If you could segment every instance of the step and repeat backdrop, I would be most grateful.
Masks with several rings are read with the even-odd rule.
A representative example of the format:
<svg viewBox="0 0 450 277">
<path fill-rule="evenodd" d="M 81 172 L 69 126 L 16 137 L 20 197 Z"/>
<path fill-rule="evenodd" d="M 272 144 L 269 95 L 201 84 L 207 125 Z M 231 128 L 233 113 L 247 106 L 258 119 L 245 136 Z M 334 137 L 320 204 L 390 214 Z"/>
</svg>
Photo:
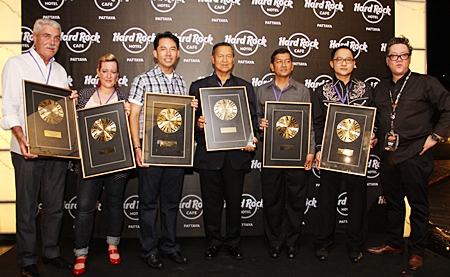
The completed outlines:
<svg viewBox="0 0 450 277">
<path fill-rule="evenodd" d="M 155 35 L 160 32 L 171 31 L 179 37 L 181 54 L 176 66 L 176 72 L 183 76 L 189 86 L 191 82 L 212 73 L 211 52 L 213 44 L 224 41 L 233 45 L 236 57 L 233 74 L 250 82 L 255 88 L 273 79 L 270 69 L 270 56 L 276 48 L 285 47 L 292 53 L 295 67 L 292 78 L 303 83 L 313 91 L 320 85 L 332 78 L 332 71 L 329 65 L 331 50 L 341 45 L 347 45 L 355 51 L 357 62 L 354 76 L 376 86 L 380 79 L 389 75 L 384 56 L 387 41 L 394 35 L 394 0 L 164 0 L 22 0 L 22 52 L 27 52 L 33 46 L 32 31 L 34 21 L 38 18 L 49 18 L 58 21 L 62 25 L 61 44 L 56 59 L 68 71 L 70 88 L 79 90 L 97 84 L 98 78 L 95 72 L 98 58 L 107 53 L 112 53 L 118 58 L 120 66 L 119 83 L 123 91 L 128 92 L 132 81 L 135 76 L 152 68 L 155 64 L 152 53 Z M 264 235 L 262 215 L 265 200 L 261 198 L 260 177 L 262 144 L 258 146 L 246 177 L 242 205 L 243 235 Z M 198 173 L 187 167 L 182 198 L 179 205 L 178 236 L 204 236 L 202 214 L 202 203 Z M 385 203 L 378 177 L 379 157 L 371 154 L 368 169 L 368 201 L 370 229 L 383 229 L 385 222 L 384 215 Z M 123 237 L 137 237 L 139 231 L 137 181 L 134 171 L 127 185 L 124 204 L 125 219 Z M 314 169 L 310 174 L 309 188 L 304 223 L 304 233 L 313 233 L 317 219 L 316 211 L 321 201 L 317 197 L 320 184 L 320 173 Z M 68 177 L 65 201 L 65 216 L 63 224 L 63 236 L 72 236 L 73 219 L 76 214 L 76 174 L 70 171 Z M 348 212 L 346 190 L 343 184 L 336 207 L 338 230 L 345 230 Z M 98 204 L 94 235 L 103 237 L 105 233 L 107 207 L 101 196 Z"/>
</svg>

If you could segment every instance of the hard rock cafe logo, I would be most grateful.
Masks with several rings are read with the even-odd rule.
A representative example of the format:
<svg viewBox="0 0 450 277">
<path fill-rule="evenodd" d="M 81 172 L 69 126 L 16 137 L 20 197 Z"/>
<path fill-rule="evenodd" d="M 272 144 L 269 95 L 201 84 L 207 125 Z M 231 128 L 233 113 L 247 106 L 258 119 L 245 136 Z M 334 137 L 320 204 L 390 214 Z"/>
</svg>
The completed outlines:
<svg viewBox="0 0 450 277">
<path fill-rule="evenodd" d="M 202 215 L 203 211 L 202 199 L 197 195 L 193 194 L 188 194 L 182 198 L 179 204 L 179 211 L 181 215 L 185 218 L 189 220 L 193 220 L 197 219 Z"/>
<path fill-rule="evenodd" d="M 105 12 L 109 12 L 114 10 L 119 6 L 121 1 L 119 0 L 94 0 L 94 2 L 98 9 L 99 9 Z"/>
<path fill-rule="evenodd" d="M 380 163 L 380 158 L 376 155 L 371 154 L 369 157 L 369 160 L 367 170 L 367 178 L 372 179 L 373 179 L 379 176 L 380 172 L 379 173 Z"/>
<path fill-rule="evenodd" d="M 98 79 L 98 75 L 93 76 L 91 75 L 85 75 L 83 84 L 87 86 L 97 86 L 99 78 Z M 126 86 L 124 87 L 128 87 L 128 82 L 129 80 L 125 74 L 118 79 L 118 83 L 121 87 Z"/>
<path fill-rule="evenodd" d="M 305 0 L 305 3 L 304 8 L 306 8 L 313 9 L 314 13 L 319 19 L 324 20 L 329 20 L 334 17 L 337 11 L 342 12 L 343 14 L 344 10 L 343 11 L 344 6 L 343 3 L 339 1 L 339 2 L 332 0 Z"/>
<path fill-rule="evenodd" d="M 378 23 L 382 20 L 385 15 L 387 16 L 391 16 L 391 14 L 392 10 L 388 4 L 385 8 L 379 1 L 375 0 L 367 0 L 364 4 L 358 3 L 354 3 L 354 12 L 358 12 L 362 14 L 364 19 L 369 23 L 374 24 Z"/>
<path fill-rule="evenodd" d="M 230 11 L 233 5 L 236 5 L 241 6 L 240 1 L 242 0 L 198 0 L 199 3 L 207 3 L 208 8 L 214 13 L 217 14 L 222 15 L 220 14 L 225 14 Z"/>
<path fill-rule="evenodd" d="M 347 196 L 347 192 L 342 192 L 338 197 L 338 201 L 337 206 L 336 208 L 338 213 L 343 216 L 348 216 Z"/>
<path fill-rule="evenodd" d="M 312 40 L 306 35 L 302 33 L 293 33 L 289 38 L 283 37 L 279 37 L 278 42 L 278 46 L 287 47 L 290 51 L 293 56 L 297 58 L 303 58 L 307 56 L 311 51 L 311 49 L 319 50 L 319 43 L 317 39 Z"/>
<path fill-rule="evenodd" d="M 251 169 L 253 170 L 257 170 L 261 171 L 261 162 L 259 160 L 255 159 L 254 159 L 252 160 L 251 161 Z"/>
<path fill-rule="evenodd" d="M 376 77 L 368 77 L 364 82 L 368 83 L 372 88 L 375 88 L 378 84 L 380 81 L 380 79 Z"/>
<path fill-rule="evenodd" d="M 27 52 L 33 47 L 34 43 L 32 35 L 33 32 L 31 28 L 24 26 L 21 27 L 22 33 L 22 43 L 21 41 L 22 49 L 22 53 L 26 53 Z"/>
<path fill-rule="evenodd" d="M 313 163 L 312 170 L 314 176 L 319 179 L 321 178 L 320 170 L 317 169 L 316 165 L 316 161 L 315 158 Z"/>
<path fill-rule="evenodd" d="M 247 219 L 251 218 L 257 213 L 258 209 L 264 208 L 263 207 L 263 201 L 262 199 L 258 201 L 253 195 L 249 194 L 242 194 L 241 211 L 241 218 L 243 219 Z"/>
<path fill-rule="evenodd" d="M 261 78 L 263 79 L 259 79 L 258 77 L 253 77 L 252 80 L 252 85 L 255 87 L 259 87 L 263 85 L 272 81 L 275 75 L 274 73 L 268 73 Z"/>
<path fill-rule="evenodd" d="M 330 43 L 329 48 L 332 49 L 342 46 L 346 46 L 350 48 L 355 53 L 356 53 L 354 57 L 355 59 L 360 55 L 361 51 L 368 53 L 368 44 L 365 42 L 360 43 L 355 37 L 351 36 L 343 36 L 338 42 L 335 40 L 330 40 Z"/>
<path fill-rule="evenodd" d="M 254 33 L 248 30 L 244 30 L 237 33 L 234 37 L 231 35 L 225 35 L 225 42 L 229 43 L 234 46 L 234 48 L 240 55 L 245 56 L 249 56 L 253 55 L 257 51 L 259 47 L 267 47 L 267 40 L 264 35 L 260 38 Z"/>
<path fill-rule="evenodd" d="M 161 13 L 166 13 L 171 11 L 175 8 L 178 3 L 185 3 L 185 0 L 150 0 L 151 4 L 155 10 Z"/>
<path fill-rule="evenodd" d="M 178 37 L 180 41 L 180 47 L 185 53 L 190 54 L 196 54 L 200 52 L 204 48 L 205 44 L 213 45 L 213 38 L 211 34 L 205 37 L 199 30 L 190 28 L 192 29 L 187 29 L 181 33 L 182 34 Z"/>
<path fill-rule="evenodd" d="M 152 35 L 148 35 L 144 30 L 138 27 L 131 27 L 122 34 L 119 32 L 114 32 L 112 42 L 121 42 L 123 46 L 126 51 L 133 54 L 137 54 L 143 52 L 147 48 L 148 44 L 153 42 L 156 36 L 154 32 Z"/>
<path fill-rule="evenodd" d="M 77 201 L 76 203 L 77 196 L 73 196 L 69 201 L 69 202 L 64 201 L 63 205 L 64 209 L 68 211 L 69 215 L 74 219 L 75 219 L 75 212 L 77 208 Z M 102 211 L 101 206 L 102 208 L 102 204 L 99 202 L 97 202 L 96 210 L 101 212 Z"/>
<path fill-rule="evenodd" d="M 95 34 L 91 34 L 86 28 L 78 26 L 71 28 L 67 33 L 61 32 L 61 41 L 65 42 L 68 49 L 74 53 L 82 53 L 87 51 L 91 47 L 92 43 L 100 43 L 100 39 L 101 37 L 97 31 Z"/>
<path fill-rule="evenodd" d="M 310 208 L 312 209 L 313 208 L 317 208 L 317 201 L 315 197 L 311 198 L 313 199 L 306 198 L 305 209 L 304 214 L 307 214 Z"/>
<path fill-rule="evenodd" d="M 255 6 L 259 5 L 264 14 L 265 14 L 270 17 L 277 17 L 281 15 L 285 10 L 286 8 L 290 8 L 293 9 L 294 1 L 292 0 L 252 0 L 251 4 Z"/>
<path fill-rule="evenodd" d="M 311 89 L 313 89 L 314 92 L 317 87 L 318 87 L 329 81 L 331 81 L 334 79 L 330 76 L 328 75 L 319 75 L 319 76 L 314 79 L 315 80 L 309 79 L 305 79 L 305 83 L 304 81 L 305 86 Z"/>
<path fill-rule="evenodd" d="M 139 214 L 138 210 L 139 206 L 139 199 L 138 195 L 132 195 L 125 199 L 125 200 L 123 204 L 123 209 L 125 216 L 129 219 L 134 221 L 138 221 L 139 219 Z"/>
<path fill-rule="evenodd" d="M 38 0 L 38 2 L 42 8 L 48 11 L 55 11 L 62 7 L 66 0 Z"/>
</svg>

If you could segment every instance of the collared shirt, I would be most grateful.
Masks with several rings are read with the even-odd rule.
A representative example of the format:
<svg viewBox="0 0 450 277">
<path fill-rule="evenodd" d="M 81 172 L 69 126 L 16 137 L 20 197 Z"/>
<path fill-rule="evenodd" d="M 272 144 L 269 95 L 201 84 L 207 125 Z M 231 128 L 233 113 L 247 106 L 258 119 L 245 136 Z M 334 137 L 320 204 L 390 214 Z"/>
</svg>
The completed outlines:
<svg viewBox="0 0 450 277">
<path fill-rule="evenodd" d="M 154 68 L 135 77 L 131 85 L 130 93 L 128 98 L 129 102 L 142 106 L 144 105 L 144 98 L 146 92 L 158 93 L 167 94 L 186 95 L 187 93 L 186 84 L 184 80 L 181 76 L 177 74 L 173 70 L 173 75 L 171 83 L 160 67 L 157 64 Z M 141 109 L 141 112 L 139 120 L 140 130 L 140 138 L 144 137 L 143 136 L 144 114 L 144 109 Z"/>
<path fill-rule="evenodd" d="M 5 130 L 9 130 L 15 126 L 20 126 L 26 136 L 25 121 L 24 103 L 23 94 L 23 80 L 27 80 L 39 83 L 45 84 L 49 76 L 48 85 L 64 88 L 68 88 L 67 74 L 64 68 L 52 58 L 47 66 L 33 47 L 29 52 L 9 58 L 4 65 L 2 76 L 2 88 L 3 94 L 2 98 L 3 102 L 2 105 L 3 117 L 0 121 L 0 127 Z M 14 134 L 12 134 L 10 151 L 21 154 L 20 146 Z"/>
<path fill-rule="evenodd" d="M 391 161 L 398 163 L 406 160 L 422 151 L 423 145 L 428 136 L 433 132 L 445 137 L 450 135 L 450 94 L 437 79 L 433 77 L 412 72 L 404 87 L 396 109 L 396 117 L 394 120 L 394 132 L 399 135 L 399 142 L 398 149 L 394 152 L 390 152 Z M 382 80 L 375 89 L 375 105 L 377 108 L 377 120 L 376 124 L 378 128 L 377 135 L 380 145 L 384 145 L 385 139 L 385 134 L 391 130 L 391 121 L 390 117 L 392 110 L 391 98 L 389 93 L 391 90 L 393 100 L 395 100 L 408 75 L 408 72 L 394 84 L 391 76 Z M 433 122 L 433 117 L 436 113 L 440 113 L 437 122 Z M 387 155 L 386 151 L 382 151 L 382 157 Z"/>
<path fill-rule="evenodd" d="M 278 86 L 274 85 L 274 80 L 268 83 L 264 84 L 257 88 L 256 94 L 257 100 L 257 108 L 258 122 L 260 123 L 262 118 L 265 118 L 265 101 L 277 101 L 274 91 L 275 89 L 275 93 L 280 96 L 278 101 L 289 102 L 302 102 L 311 103 L 311 93 L 308 88 L 304 85 L 292 79 L 291 79 L 288 86 L 287 86 L 280 95 L 281 90 Z M 315 153 L 315 136 L 314 129 L 311 123 L 310 140 L 311 138 L 310 149 L 310 153 Z"/>
<path fill-rule="evenodd" d="M 327 112 L 329 103 L 336 103 L 361 106 L 372 106 L 373 102 L 373 95 L 371 86 L 368 84 L 353 77 L 346 85 L 340 80 L 336 78 L 333 78 L 333 82 L 328 82 L 317 88 L 314 93 L 312 98 L 313 106 L 313 124 L 315 133 L 316 147 L 318 151 L 321 150 L 323 136 Z"/>
</svg>

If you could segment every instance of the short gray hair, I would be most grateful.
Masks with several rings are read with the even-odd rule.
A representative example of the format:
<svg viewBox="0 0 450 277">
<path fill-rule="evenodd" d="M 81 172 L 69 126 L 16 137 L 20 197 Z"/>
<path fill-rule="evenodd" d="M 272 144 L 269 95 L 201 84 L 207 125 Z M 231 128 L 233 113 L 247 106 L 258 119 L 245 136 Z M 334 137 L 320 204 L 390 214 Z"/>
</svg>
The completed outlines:
<svg viewBox="0 0 450 277">
<path fill-rule="evenodd" d="M 57 22 L 53 20 L 49 19 L 42 18 L 38 19 L 37 19 L 34 24 L 33 31 L 37 36 L 43 28 L 43 25 L 49 25 L 54 28 L 58 29 L 60 32 L 60 33 L 62 32 L 61 27 L 61 25 Z"/>
</svg>

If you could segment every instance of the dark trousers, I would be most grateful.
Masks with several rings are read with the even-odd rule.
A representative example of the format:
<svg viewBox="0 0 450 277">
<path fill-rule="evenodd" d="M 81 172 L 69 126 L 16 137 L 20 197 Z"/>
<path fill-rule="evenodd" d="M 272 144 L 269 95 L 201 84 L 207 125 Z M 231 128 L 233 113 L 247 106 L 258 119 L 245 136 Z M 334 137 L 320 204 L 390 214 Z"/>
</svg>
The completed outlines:
<svg viewBox="0 0 450 277">
<path fill-rule="evenodd" d="M 287 247 L 296 247 L 302 230 L 302 224 L 305 208 L 308 185 L 308 172 L 302 169 L 287 169 L 263 168 L 261 172 L 262 195 L 264 202 L 264 222 L 265 232 L 271 247 L 282 247 L 285 242 Z"/>
<path fill-rule="evenodd" d="M 146 168 L 142 167 L 138 168 L 139 219 L 140 227 L 141 258 L 145 258 L 152 254 L 158 254 L 158 243 L 163 253 L 170 253 L 181 250 L 180 245 L 175 241 L 176 237 L 176 228 L 178 208 L 183 186 L 184 169 L 175 167 L 151 166 Z M 160 208 L 161 243 L 158 242 L 158 232 L 156 223 L 158 218 L 159 206 Z"/>
<path fill-rule="evenodd" d="M 58 243 L 63 214 L 63 200 L 67 169 L 67 161 L 55 159 L 29 159 L 25 160 L 22 155 L 12 153 L 12 161 L 15 171 L 16 193 L 16 238 L 18 250 L 18 261 L 21 268 L 32 264 L 36 264 L 38 257 L 36 223 L 35 219 L 38 206 L 38 199 L 39 193 L 41 198 L 42 204 L 41 227 L 43 254 L 46 258 L 54 258 L 60 256 L 60 251 Z"/>
<path fill-rule="evenodd" d="M 387 202 L 388 229 L 386 235 L 386 244 L 397 249 L 404 249 L 404 244 L 403 233 L 406 210 L 404 201 L 404 197 L 407 197 L 411 210 L 410 218 L 411 230 L 408 245 L 410 255 L 411 254 L 423 255 L 426 246 L 428 233 L 429 209 L 428 196 L 429 176 L 433 169 L 433 154 L 430 149 L 421 156 L 417 154 L 411 158 L 403 162 L 396 164 L 390 164 L 388 160 L 381 160 L 380 175 L 385 197 Z"/>
<path fill-rule="evenodd" d="M 243 188 L 246 170 L 234 170 L 231 166 L 228 155 L 225 155 L 224 164 L 220 170 L 199 170 L 203 207 L 203 213 L 205 232 L 209 245 L 224 245 L 227 247 L 239 245 L 241 229 L 241 207 Z M 222 236 L 221 226 L 222 220 L 222 212 L 224 205 L 224 198 L 226 202 L 226 230 L 225 237 Z"/>
<path fill-rule="evenodd" d="M 89 245 L 91 235 L 94 223 L 94 213 L 96 209 L 98 199 L 104 185 L 105 189 L 107 210 L 108 210 L 106 236 L 115 237 L 119 238 L 122 232 L 124 217 L 123 209 L 124 193 L 127 180 L 126 178 L 115 180 L 114 174 L 107 175 L 85 179 L 83 179 L 81 171 L 80 173 L 79 171 L 77 183 L 77 211 L 74 223 L 75 227 L 74 231 L 75 239 L 75 248 L 78 249 L 87 248 Z"/>
<path fill-rule="evenodd" d="M 367 213 L 367 178 L 364 176 L 359 176 L 324 170 L 322 170 L 321 175 L 320 186 L 318 198 L 318 223 L 315 235 L 314 242 L 316 249 L 323 248 L 330 248 L 334 237 L 336 222 L 336 210 L 340 189 L 341 182 L 344 181 L 346 185 L 348 214 L 347 235 L 347 247 L 350 252 L 359 252 L 364 250 L 368 232 Z"/>
</svg>

